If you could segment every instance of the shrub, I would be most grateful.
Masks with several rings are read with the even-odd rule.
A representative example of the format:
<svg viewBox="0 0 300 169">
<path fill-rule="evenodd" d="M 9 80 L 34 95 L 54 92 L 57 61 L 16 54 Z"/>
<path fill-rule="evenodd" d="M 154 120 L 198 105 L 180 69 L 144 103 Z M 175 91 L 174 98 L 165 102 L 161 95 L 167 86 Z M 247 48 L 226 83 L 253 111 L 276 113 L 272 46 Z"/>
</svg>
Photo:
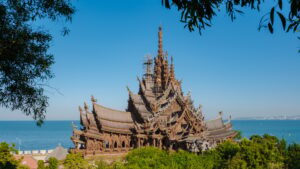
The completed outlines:
<svg viewBox="0 0 300 169">
<path fill-rule="evenodd" d="M 285 162 L 285 166 L 286 164 L 287 168 L 292 169 L 299 169 L 300 167 L 300 144 L 298 144 L 294 143 L 294 144 L 289 145 L 287 149 L 287 156 Z"/>
<path fill-rule="evenodd" d="M 19 161 L 15 159 L 12 153 L 17 153 L 17 150 L 13 147 L 15 147 L 15 145 L 11 145 L 4 142 L 1 142 L 0 145 L 0 169 L 16 169 L 18 167 L 19 163 Z"/>
<path fill-rule="evenodd" d="M 58 167 L 58 160 L 56 158 L 52 157 L 51 156 L 48 160 L 49 165 L 48 165 L 47 169 L 57 169 Z"/>
<path fill-rule="evenodd" d="M 100 161 L 96 161 L 95 164 L 97 169 L 104 169 L 108 168 L 108 164 L 104 161 L 102 160 L 98 160 Z"/>
<path fill-rule="evenodd" d="M 45 169 L 45 165 L 43 160 L 38 160 L 38 169 Z"/>
<path fill-rule="evenodd" d="M 66 158 L 63 163 L 65 168 L 68 169 L 84 169 L 89 168 L 89 163 L 84 159 L 83 158 L 81 154 L 74 154 L 70 153 L 72 154 L 68 154 Z"/>
<path fill-rule="evenodd" d="M 167 167 L 169 163 L 168 154 L 167 152 L 154 147 L 143 147 L 141 148 L 135 149 L 128 153 L 128 154 L 126 157 L 127 165 L 129 168 L 132 167 L 137 167 L 146 169 L 155 168 L 159 169 L 160 168 L 165 168 Z"/>
</svg>

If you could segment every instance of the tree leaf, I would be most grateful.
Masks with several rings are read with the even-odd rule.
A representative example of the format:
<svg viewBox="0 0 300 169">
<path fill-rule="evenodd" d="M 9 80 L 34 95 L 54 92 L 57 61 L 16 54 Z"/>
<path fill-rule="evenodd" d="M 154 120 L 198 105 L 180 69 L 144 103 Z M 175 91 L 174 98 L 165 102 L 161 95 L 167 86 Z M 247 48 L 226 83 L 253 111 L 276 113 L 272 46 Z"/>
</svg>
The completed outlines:
<svg viewBox="0 0 300 169">
<path fill-rule="evenodd" d="M 277 12 L 278 15 L 280 19 L 284 30 L 286 29 L 286 18 L 283 16 L 284 15 L 279 12 Z"/>
<path fill-rule="evenodd" d="M 271 10 L 270 15 L 270 19 L 273 26 L 274 23 L 274 10 L 275 12 L 274 6 Z"/>
<path fill-rule="evenodd" d="M 286 31 L 287 32 L 291 31 L 290 30 L 291 28 L 292 30 L 292 28 L 295 24 L 296 23 L 291 23 L 288 27 Z"/>
<path fill-rule="evenodd" d="M 282 0 L 278 0 L 278 4 L 280 9 L 282 10 Z"/>
<path fill-rule="evenodd" d="M 234 10 L 237 12 L 241 14 L 244 14 L 244 12 L 240 10 Z"/>
<path fill-rule="evenodd" d="M 268 23 L 268 28 L 271 33 L 273 33 L 273 28 L 271 24 L 272 23 Z"/>
</svg>

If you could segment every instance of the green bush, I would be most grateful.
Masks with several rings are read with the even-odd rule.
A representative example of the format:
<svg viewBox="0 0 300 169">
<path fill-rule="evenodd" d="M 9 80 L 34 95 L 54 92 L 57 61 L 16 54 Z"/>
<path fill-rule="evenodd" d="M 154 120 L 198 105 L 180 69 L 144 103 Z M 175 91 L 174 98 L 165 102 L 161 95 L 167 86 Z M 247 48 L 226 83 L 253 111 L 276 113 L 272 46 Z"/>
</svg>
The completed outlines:
<svg viewBox="0 0 300 169">
<path fill-rule="evenodd" d="M 128 153 L 127 157 L 126 155 L 127 166 L 130 168 L 135 168 L 137 167 L 146 169 L 155 168 L 159 169 L 161 168 L 165 168 L 168 166 L 169 162 L 168 157 L 169 157 L 167 152 L 154 147 L 144 147 L 136 149 L 135 149 Z"/>
<path fill-rule="evenodd" d="M 98 160 L 100 161 L 96 161 L 95 164 L 97 169 L 104 169 L 108 168 L 109 165 L 104 161 L 102 160 Z"/>
<path fill-rule="evenodd" d="M 56 158 L 52 157 L 51 156 L 48 160 L 49 166 L 48 164 L 47 169 L 58 169 L 58 160 Z"/>
<path fill-rule="evenodd" d="M 86 169 L 90 167 L 88 162 L 84 159 L 83 158 L 81 154 L 74 154 L 70 153 L 72 154 L 68 154 L 66 158 L 63 163 L 65 168 L 68 169 Z"/>
<path fill-rule="evenodd" d="M 16 169 L 18 167 L 19 163 L 19 161 L 15 159 L 12 153 L 17 153 L 17 150 L 13 147 L 15 147 L 15 145 L 11 145 L 4 142 L 1 142 L 0 145 L 0 169 Z"/>
<path fill-rule="evenodd" d="M 285 165 L 288 167 L 286 168 L 293 169 L 300 169 L 300 145 L 295 143 L 290 145 L 289 145 L 287 149 L 287 154 L 285 162 Z"/>
<path fill-rule="evenodd" d="M 132 150 L 126 156 L 124 161 L 117 161 L 109 165 L 103 161 L 96 161 L 94 165 L 90 165 L 88 161 L 83 158 L 81 154 L 68 154 L 66 158 L 63 162 L 64 168 L 69 169 L 153 169 L 232 169 L 246 169 L 250 168 L 261 169 L 265 169 L 269 168 L 276 169 L 300 169 L 300 144 L 292 144 L 287 146 L 286 142 L 275 137 L 266 134 L 262 136 L 254 135 L 248 139 L 244 138 L 238 142 L 231 141 L 227 141 L 210 150 L 198 155 L 196 154 L 181 150 L 176 152 L 172 151 L 171 152 L 152 147 L 145 147 Z M 12 152 L 16 152 L 13 145 L 10 145 L 6 143 L 0 143 L 0 169 L 24 169 L 24 166 L 21 166 L 19 161 L 14 159 Z M 49 158 L 49 164 L 46 168 L 41 160 L 38 164 L 39 169 L 56 169 L 58 166 L 58 160 Z"/>
<path fill-rule="evenodd" d="M 45 164 L 43 160 L 38 160 L 38 169 L 46 169 L 45 166 Z"/>
</svg>

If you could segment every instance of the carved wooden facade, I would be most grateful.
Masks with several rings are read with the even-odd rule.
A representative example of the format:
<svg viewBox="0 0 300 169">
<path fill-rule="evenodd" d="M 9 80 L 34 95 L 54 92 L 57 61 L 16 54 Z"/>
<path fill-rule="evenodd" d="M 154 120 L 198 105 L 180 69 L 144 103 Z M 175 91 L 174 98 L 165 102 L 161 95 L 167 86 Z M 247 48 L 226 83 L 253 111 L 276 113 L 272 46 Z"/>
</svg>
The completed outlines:
<svg viewBox="0 0 300 169">
<path fill-rule="evenodd" d="M 76 152 L 81 152 L 85 154 L 95 154 L 111 152 L 126 152 L 134 148 L 145 146 L 153 146 L 165 149 L 184 149 L 193 152 L 199 152 L 208 149 L 225 140 L 233 137 L 237 134 L 232 130 L 230 121 L 224 124 L 221 115 L 215 120 L 205 121 L 200 106 L 197 108 L 194 107 L 190 94 L 184 95 L 181 88 L 181 81 L 176 80 L 174 69 L 173 59 L 171 56 L 171 64 L 168 63 L 168 54 L 163 52 L 162 43 L 162 31 L 160 26 L 158 34 L 159 40 L 158 49 L 158 53 L 154 60 L 154 66 L 152 65 L 153 61 L 150 57 L 145 61 L 145 73 L 141 80 L 138 77 L 139 87 L 139 92 L 135 94 L 128 89 L 129 95 L 127 111 L 121 111 L 110 109 L 96 103 L 96 100 L 92 97 L 92 108 L 91 113 L 86 103 L 84 105 L 84 110 L 79 107 L 82 128 L 80 130 L 74 127 L 72 139 L 75 146 L 71 151 Z"/>
</svg>

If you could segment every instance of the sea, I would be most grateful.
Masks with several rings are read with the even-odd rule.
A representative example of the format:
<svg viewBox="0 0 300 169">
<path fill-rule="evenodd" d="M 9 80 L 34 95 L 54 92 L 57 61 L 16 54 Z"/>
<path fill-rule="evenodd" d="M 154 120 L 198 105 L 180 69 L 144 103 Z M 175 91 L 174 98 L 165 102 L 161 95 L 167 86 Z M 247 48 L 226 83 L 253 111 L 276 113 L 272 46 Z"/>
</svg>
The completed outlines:
<svg viewBox="0 0 300 169">
<path fill-rule="evenodd" d="M 46 150 L 53 149 L 57 146 L 60 145 L 66 148 L 72 147 L 73 145 L 70 139 L 72 135 L 72 123 L 77 124 L 75 125 L 80 126 L 79 121 L 47 121 L 39 128 L 34 121 L 0 121 L 0 142 L 14 143 L 16 149 L 25 150 Z M 266 133 L 272 135 L 285 139 L 289 144 L 294 143 L 300 143 L 300 120 L 233 120 L 232 122 L 234 130 L 238 130 L 242 132 L 242 136 L 248 138 L 252 135 L 259 134 L 257 135 L 262 135 Z"/>
</svg>

